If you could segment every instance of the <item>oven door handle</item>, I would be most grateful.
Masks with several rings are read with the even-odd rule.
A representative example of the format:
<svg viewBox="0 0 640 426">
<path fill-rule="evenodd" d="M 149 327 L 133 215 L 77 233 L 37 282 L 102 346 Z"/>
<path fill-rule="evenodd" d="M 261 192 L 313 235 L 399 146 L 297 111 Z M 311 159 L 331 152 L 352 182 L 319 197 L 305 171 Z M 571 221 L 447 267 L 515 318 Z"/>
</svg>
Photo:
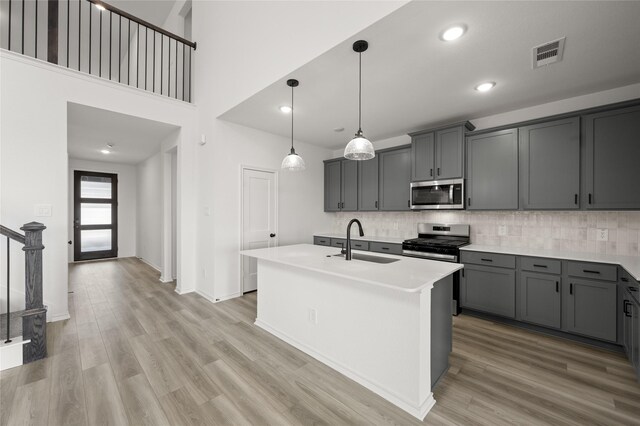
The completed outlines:
<svg viewBox="0 0 640 426">
<path fill-rule="evenodd" d="M 457 256 L 444 254 L 423 252 L 411 250 L 403 250 L 402 255 L 412 257 L 417 257 L 436 260 L 442 260 L 452 262 L 457 262 Z"/>
</svg>

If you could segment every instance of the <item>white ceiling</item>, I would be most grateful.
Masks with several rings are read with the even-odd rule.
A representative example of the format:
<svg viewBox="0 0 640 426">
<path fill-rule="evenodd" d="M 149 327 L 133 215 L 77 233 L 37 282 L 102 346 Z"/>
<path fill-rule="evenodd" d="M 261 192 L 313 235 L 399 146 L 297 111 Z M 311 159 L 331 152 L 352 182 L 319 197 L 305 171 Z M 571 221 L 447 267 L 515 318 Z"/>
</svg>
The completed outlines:
<svg viewBox="0 0 640 426">
<path fill-rule="evenodd" d="M 640 2 L 545 2 L 501 2 L 413 1 L 271 85 L 220 116 L 224 120 L 290 137 L 290 116 L 279 112 L 279 105 L 290 104 L 290 88 L 285 85 L 288 78 L 298 78 L 301 85 L 295 89 L 295 136 L 298 140 L 333 149 L 344 146 L 357 129 L 357 54 L 352 51 L 352 43 L 361 38 L 369 41 L 369 50 L 363 53 L 363 131 L 368 138 L 375 141 L 440 124 L 482 117 L 503 112 L 640 82 Z M 562 62 L 532 70 L 532 47 L 566 36 L 564 56 Z M 469 29 L 462 38 L 450 43 L 439 41 L 439 35 L 442 30 L 455 23 L 465 23 Z M 497 82 L 497 86 L 487 94 L 474 91 L 474 85 L 487 80 Z M 345 127 L 345 132 L 337 133 L 332 129 Z"/>
<path fill-rule="evenodd" d="M 70 158 L 126 164 L 136 164 L 150 157 L 160 151 L 162 141 L 172 132 L 177 131 L 179 127 L 159 122 L 82 105 L 68 103 L 68 154 Z M 99 151 L 106 148 L 108 143 L 115 145 L 107 156 Z"/>
<path fill-rule="evenodd" d="M 153 24 L 157 26 L 162 27 L 166 20 L 171 10 L 176 2 L 176 0 L 105 0 L 105 2 L 115 7 Z"/>
</svg>

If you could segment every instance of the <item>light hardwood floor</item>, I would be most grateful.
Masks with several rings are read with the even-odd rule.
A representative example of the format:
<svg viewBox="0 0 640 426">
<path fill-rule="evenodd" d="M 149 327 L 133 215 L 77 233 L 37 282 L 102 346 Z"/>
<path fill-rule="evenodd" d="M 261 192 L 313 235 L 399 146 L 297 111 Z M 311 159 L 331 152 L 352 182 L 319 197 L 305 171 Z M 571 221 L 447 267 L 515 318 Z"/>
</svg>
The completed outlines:
<svg viewBox="0 0 640 426">
<path fill-rule="evenodd" d="M 420 422 L 371 392 L 254 326 L 256 293 L 214 305 L 195 294 L 178 296 L 173 286 L 158 282 L 158 273 L 134 258 L 79 264 L 70 267 L 70 320 L 48 324 L 49 358 L 0 373 L 1 424 L 66 425 L 126 424 L 137 425 L 191 425 L 386 424 L 411 425 Z M 534 425 L 640 425 L 640 385 L 634 381 L 632 369 L 622 355 L 462 315 L 454 320 L 454 345 L 449 372 L 434 391 L 437 403 L 424 422 L 435 425 L 492 425 L 511 424 Z"/>
</svg>

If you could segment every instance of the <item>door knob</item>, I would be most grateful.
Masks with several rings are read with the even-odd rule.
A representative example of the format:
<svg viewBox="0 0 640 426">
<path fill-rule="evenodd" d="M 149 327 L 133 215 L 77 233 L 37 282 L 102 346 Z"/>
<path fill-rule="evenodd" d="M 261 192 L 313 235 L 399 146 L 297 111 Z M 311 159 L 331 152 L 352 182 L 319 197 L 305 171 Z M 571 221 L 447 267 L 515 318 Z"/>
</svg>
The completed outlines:
<svg viewBox="0 0 640 426">
<path fill-rule="evenodd" d="M 275 233 L 271 233 L 270 236 L 272 238 L 273 238 L 277 235 Z"/>
<path fill-rule="evenodd" d="M 72 241 L 68 241 L 68 244 L 71 245 L 72 243 Z"/>
</svg>

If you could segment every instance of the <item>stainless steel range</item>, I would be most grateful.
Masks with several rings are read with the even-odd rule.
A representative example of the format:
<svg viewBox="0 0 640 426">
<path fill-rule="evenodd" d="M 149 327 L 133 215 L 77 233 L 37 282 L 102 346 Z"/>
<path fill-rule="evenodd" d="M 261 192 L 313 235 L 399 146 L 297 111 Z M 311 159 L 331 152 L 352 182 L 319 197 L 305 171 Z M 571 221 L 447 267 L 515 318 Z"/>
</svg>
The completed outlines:
<svg viewBox="0 0 640 426">
<path fill-rule="evenodd" d="M 470 226 L 461 224 L 448 224 L 422 223 L 418 225 L 418 238 L 405 240 L 402 245 L 404 256 L 417 257 L 432 260 L 451 262 L 457 263 L 460 258 L 460 247 L 470 244 Z M 454 273 L 453 284 L 453 310 L 455 316 L 459 313 L 459 273 Z"/>
</svg>

